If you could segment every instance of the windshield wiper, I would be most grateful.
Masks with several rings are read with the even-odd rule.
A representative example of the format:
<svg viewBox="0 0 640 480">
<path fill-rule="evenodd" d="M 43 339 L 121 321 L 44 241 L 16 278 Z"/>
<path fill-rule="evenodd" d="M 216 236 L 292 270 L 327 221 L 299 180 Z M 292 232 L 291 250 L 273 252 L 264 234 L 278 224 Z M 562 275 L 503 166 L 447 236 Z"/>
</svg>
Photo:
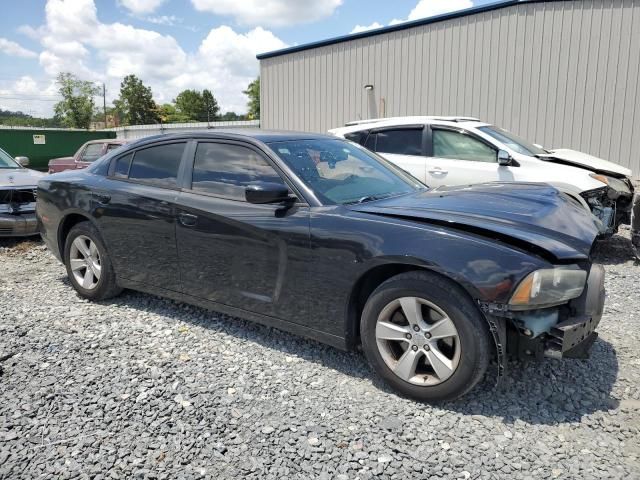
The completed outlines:
<svg viewBox="0 0 640 480">
<path fill-rule="evenodd" d="M 387 193 L 389 194 L 370 195 L 364 196 L 358 199 L 353 201 L 348 202 L 344 203 L 348 205 L 351 204 L 359 204 L 371 201 L 379 200 L 390 197 L 396 195 L 395 193 Z"/>
</svg>

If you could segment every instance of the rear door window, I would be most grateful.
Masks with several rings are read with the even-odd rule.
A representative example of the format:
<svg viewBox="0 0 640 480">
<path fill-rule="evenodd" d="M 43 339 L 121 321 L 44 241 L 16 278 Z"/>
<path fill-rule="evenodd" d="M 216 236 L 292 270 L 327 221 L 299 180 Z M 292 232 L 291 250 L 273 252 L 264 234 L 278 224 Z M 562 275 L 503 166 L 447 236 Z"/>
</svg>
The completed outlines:
<svg viewBox="0 0 640 480">
<path fill-rule="evenodd" d="M 180 143 L 164 144 L 139 150 L 135 152 L 129 171 L 128 179 L 164 187 L 175 188 L 177 185 L 178 172 L 186 143 L 182 142 Z"/>
<path fill-rule="evenodd" d="M 192 190 L 203 192 L 225 197 L 234 200 L 245 201 L 245 187 L 256 181 L 285 184 L 279 174 L 262 155 L 252 149 L 242 146 L 233 144 L 206 142 L 200 142 L 197 147 L 193 169 L 192 184 Z"/>
<path fill-rule="evenodd" d="M 423 129 L 397 129 L 378 131 L 376 135 L 377 136 L 375 148 L 375 152 L 394 154 L 419 156 L 423 155 Z"/>
</svg>

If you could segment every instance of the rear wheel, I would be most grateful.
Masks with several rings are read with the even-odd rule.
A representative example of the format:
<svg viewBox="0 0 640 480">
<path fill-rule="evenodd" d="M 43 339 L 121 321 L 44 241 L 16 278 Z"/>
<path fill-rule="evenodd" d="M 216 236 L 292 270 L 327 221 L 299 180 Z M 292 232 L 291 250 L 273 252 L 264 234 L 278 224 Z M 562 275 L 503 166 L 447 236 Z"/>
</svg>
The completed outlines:
<svg viewBox="0 0 640 480">
<path fill-rule="evenodd" d="M 464 290 L 454 283 L 434 274 L 426 272 L 411 272 L 396 276 L 385 282 L 376 289 L 366 303 L 361 320 L 361 333 L 364 352 L 372 366 L 390 385 L 403 394 L 422 401 L 452 400 L 465 394 L 475 386 L 485 373 L 488 365 L 491 347 L 489 333 L 486 323 L 478 309 Z"/>
<path fill-rule="evenodd" d="M 64 260 L 68 275 L 73 286 L 80 295 L 91 300 L 102 300 L 114 297 L 123 291 L 117 285 L 114 271 L 100 235 L 95 226 L 88 222 L 82 222 L 72 227 L 65 241 Z"/>
</svg>

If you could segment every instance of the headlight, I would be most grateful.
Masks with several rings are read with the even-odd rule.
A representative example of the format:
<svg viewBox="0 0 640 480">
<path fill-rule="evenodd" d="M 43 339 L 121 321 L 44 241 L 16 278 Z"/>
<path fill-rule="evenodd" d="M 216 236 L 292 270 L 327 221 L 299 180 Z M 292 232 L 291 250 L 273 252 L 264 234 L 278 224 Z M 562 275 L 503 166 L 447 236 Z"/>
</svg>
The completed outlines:
<svg viewBox="0 0 640 480">
<path fill-rule="evenodd" d="M 591 173 L 589 176 L 607 185 L 618 192 L 623 193 L 631 193 L 629 186 L 625 181 L 618 178 L 607 176 L 606 175 Z"/>
<path fill-rule="evenodd" d="M 532 306 L 536 307 L 558 305 L 580 296 L 584 289 L 588 273 L 576 266 L 568 266 L 549 269 L 537 270 L 528 275 L 519 285 L 509 301 L 509 305 L 516 307 L 527 307 Z"/>
</svg>

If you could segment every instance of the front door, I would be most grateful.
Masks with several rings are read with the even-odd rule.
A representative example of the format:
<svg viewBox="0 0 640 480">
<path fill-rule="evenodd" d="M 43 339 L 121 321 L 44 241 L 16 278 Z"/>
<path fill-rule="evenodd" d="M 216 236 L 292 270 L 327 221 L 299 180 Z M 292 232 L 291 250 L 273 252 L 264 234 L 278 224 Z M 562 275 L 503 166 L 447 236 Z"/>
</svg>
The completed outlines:
<svg viewBox="0 0 640 480">
<path fill-rule="evenodd" d="M 95 205 L 95 215 L 116 272 L 118 276 L 147 285 L 178 291 L 180 284 L 175 232 L 176 226 L 175 202 L 179 192 L 177 186 L 178 171 L 185 152 L 186 142 L 174 142 L 141 149 L 114 159 L 108 176 L 93 193 Z"/>
<path fill-rule="evenodd" d="M 432 127 L 432 156 L 427 159 L 427 184 L 434 187 L 444 185 L 465 185 L 498 181 L 513 181 L 514 177 L 511 166 L 499 166 L 496 149 L 477 137 L 463 130 L 438 127 Z"/>
<path fill-rule="evenodd" d="M 299 323 L 306 317 L 308 292 L 304 290 L 304 278 L 308 275 L 309 235 L 309 207 L 305 204 L 252 204 L 245 201 L 245 186 L 255 182 L 284 183 L 282 178 L 262 152 L 247 144 L 217 141 L 202 141 L 197 144 L 190 183 L 178 197 L 177 241 L 183 289 L 184 293 L 234 307 Z"/>
</svg>

